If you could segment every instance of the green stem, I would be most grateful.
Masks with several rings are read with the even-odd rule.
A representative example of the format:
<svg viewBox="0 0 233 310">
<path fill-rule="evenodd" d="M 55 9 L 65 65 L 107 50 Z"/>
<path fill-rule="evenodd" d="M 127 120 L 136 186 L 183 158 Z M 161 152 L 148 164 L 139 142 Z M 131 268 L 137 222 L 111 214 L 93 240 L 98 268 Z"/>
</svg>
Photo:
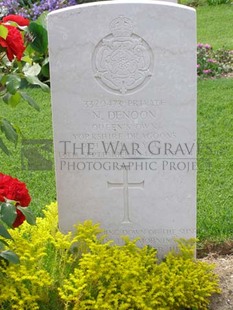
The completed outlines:
<svg viewBox="0 0 233 310">
<path fill-rule="evenodd" d="M 0 54 L 0 63 L 4 57 L 5 57 L 6 53 L 4 52 Z M 1 55 L 2 55 L 2 56 L 1 57 Z"/>
</svg>

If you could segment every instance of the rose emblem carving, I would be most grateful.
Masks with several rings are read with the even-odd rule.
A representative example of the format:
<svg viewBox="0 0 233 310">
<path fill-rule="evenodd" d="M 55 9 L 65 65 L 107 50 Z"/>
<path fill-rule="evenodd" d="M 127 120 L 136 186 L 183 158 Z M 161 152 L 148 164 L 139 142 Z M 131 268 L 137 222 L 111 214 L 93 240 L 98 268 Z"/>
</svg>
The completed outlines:
<svg viewBox="0 0 233 310">
<path fill-rule="evenodd" d="M 110 25 L 111 33 L 101 40 L 94 50 L 92 62 L 96 80 L 107 90 L 118 94 L 126 94 L 134 92 L 138 90 L 149 81 L 152 75 L 153 67 L 153 53 L 148 43 L 140 37 L 133 33 L 133 24 L 131 20 L 123 16 L 120 16 L 112 21 Z"/>
</svg>

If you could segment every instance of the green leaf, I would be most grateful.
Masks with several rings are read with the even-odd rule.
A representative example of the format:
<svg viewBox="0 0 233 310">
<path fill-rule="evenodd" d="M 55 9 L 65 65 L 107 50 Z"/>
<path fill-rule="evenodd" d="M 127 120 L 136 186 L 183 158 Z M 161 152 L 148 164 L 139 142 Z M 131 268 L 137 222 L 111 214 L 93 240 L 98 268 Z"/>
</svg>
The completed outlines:
<svg viewBox="0 0 233 310">
<path fill-rule="evenodd" d="M 7 74 L 1 74 L 1 84 L 4 85 L 5 85 L 7 78 Z"/>
<path fill-rule="evenodd" d="M 28 207 L 23 207 L 17 206 L 17 210 L 18 209 L 22 212 L 25 217 L 27 222 L 31 225 L 35 225 L 36 223 L 36 219 L 32 212 L 31 211 Z"/>
<path fill-rule="evenodd" d="M 20 77 L 19 77 L 16 75 L 11 74 L 7 76 L 6 87 L 9 93 L 14 95 L 19 88 L 20 86 L 21 81 Z"/>
<path fill-rule="evenodd" d="M 36 51 L 42 54 L 43 54 L 47 51 L 48 45 L 48 38 L 47 31 L 43 26 L 38 24 L 35 22 L 31 22 L 28 28 L 30 32 L 35 39 L 30 43 L 30 46 Z"/>
<path fill-rule="evenodd" d="M 2 139 L 0 137 L 0 147 L 5 154 L 9 156 L 11 154 L 7 147 L 4 143 Z"/>
<path fill-rule="evenodd" d="M 42 75 L 46 77 L 47 78 L 51 77 L 50 76 L 49 65 L 48 63 L 44 65 L 43 65 L 41 69 L 41 71 Z"/>
<path fill-rule="evenodd" d="M 9 250 L 5 250 L 7 251 L 3 251 L 0 253 L 0 257 L 1 257 L 10 262 L 16 264 L 20 263 L 19 257 L 13 252 Z"/>
<path fill-rule="evenodd" d="M 40 25 L 45 29 L 47 30 L 47 18 L 48 12 L 46 11 L 44 11 L 38 18 L 36 21 L 36 23 Z"/>
<path fill-rule="evenodd" d="M 3 224 L 0 223 L 0 235 L 5 238 L 8 239 L 14 240 L 13 239 L 9 233 L 8 231 Z"/>
<path fill-rule="evenodd" d="M 0 25 L 0 37 L 1 37 L 5 40 L 8 34 L 8 30 L 4 25 Z"/>
<path fill-rule="evenodd" d="M 0 127 L 2 131 L 5 135 L 8 140 L 15 143 L 16 144 L 18 140 L 18 135 L 15 129 L 9 121 L 5 119 L 2 119 L 1 124 L 0 122 Z"/>
<path fill-rule="evenodd" d="M 2 98 L 5 103 L 8 104 L 9 100 L 11 96 L 9 93 L 6 93 Z"/>
<path fill-rule="evenodd" d="M 20 92 L 21 95 L 23 99 L 29 103 L 29 105 L 36 109 L 38 111 L 40 111 L 40 108 L 38 104 L 29 96 L 25 93 L 24 92 Z"/>
<path fill-rule="evenodd" d="M 10 106 L 13 107 L 17 106 L 19 104 L 21 96 L 20 96 L 19 92 L 17 92 L 14 94 L 7 93 L 7 94 L 3 96 L 3 101 Z"/>
<path fill-rule="evenodd" d="M 2 203 L 1 207 L 1 211 L 0 216 L 2 221 L 8 225 L 10 227 L 12 227 L 12 225 L 14 222 L 17 216 L 16 207 L 10 203 L 8 202 L 4 203 Z"/>
<path fill-rule="evenodd" d="M 7 242 L 3 239 L 0 239 L 0 250 L 1 250 L 5 248 L 5 246 L 9 246 Z"/>
<path fill-rule="evenodd" d="M 27 76 L 36 76 L 40 73 L 41 69 L 40 65 L 38 63 L 34 64 L 31 67 L 28 63 L 24 66 L 23 71 L 26 77 Z"/>
<path fill-rule="evenodd" d="M 30 56 L 28 55 L 24 55 L 26 56 L 23 56 L 21 60 L 25 62 L 30 64 L 31 65 L 32 64 L 32 60 Z"/>
<path fill-rule="evenodd" d="M 51 90 L 49 88 L 48 85 L 45 84 L 40 81 L 37 77 L 33 76 L 26 76 L 26 80 L 31 84 L 35 85 L 39 85 L 42 89 L 43 91 L 48 92 Z"/>
</svg>

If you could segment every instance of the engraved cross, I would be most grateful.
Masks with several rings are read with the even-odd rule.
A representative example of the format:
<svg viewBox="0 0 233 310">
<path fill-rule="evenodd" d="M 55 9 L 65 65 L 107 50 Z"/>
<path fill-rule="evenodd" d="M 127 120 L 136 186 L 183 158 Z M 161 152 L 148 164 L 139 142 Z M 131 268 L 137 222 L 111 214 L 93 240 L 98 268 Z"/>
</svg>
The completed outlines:
<svg viewBox="0 0 233 310">
<path fill-rule="evenodd" d="M 107 182 L 109 190 L 110 189 L 123 189 L 124 205 L 124 216 L 122 222 L 123 224 L 127 224 L 131 223 L 131 222 L 129 214 L 129 189 L 144 189 L 144 181 L 138 183 L 134 182 L 134 183 L 128 181 L 128 170 L 126 166 L 124 166 L 123 169 L 123 183 L 119 183 Z"/>
</svg>

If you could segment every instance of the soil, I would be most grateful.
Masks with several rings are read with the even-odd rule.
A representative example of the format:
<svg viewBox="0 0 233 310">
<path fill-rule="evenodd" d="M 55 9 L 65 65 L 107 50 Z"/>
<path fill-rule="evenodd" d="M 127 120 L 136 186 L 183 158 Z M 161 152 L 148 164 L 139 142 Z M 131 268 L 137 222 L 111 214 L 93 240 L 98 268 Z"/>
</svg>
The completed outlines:
<svg viewBox="0 0 233 310">
<path fill-rule="evenodd" d="M 224 255 L 224 256 L 217 254 L 212 254 L 214 253 L 210 254 L 206 257 L 201 259 L 203 261 L 209 262 L 210 263 L 214 263 L 216 266 L 215 272 L 219 275 L 221 291 L 222 291 L 221 294 L 217 294 L 212 297 L 212 299 L 211 304 L 209 309 L 212 310 L 233 310 L 233 255 Z"/>
<path fill-rule="evenodd" d="M 223 77 L 226 78 L 233 78 L 233 72 L 231 72 L 227 74 L 223 74 Z"/>
<path fill-rule="evenodd" d="M 218 243 L 208 241 L 198 247 L 197 252 L 197 257 L 201 260 L 212 264 L 212 263 L 216 265 L 215 271 L 217 275 L 218 273 L 221 292 L 221 294 L 217 294 L 213 296 L 211 301 L 210 310 L 233 310 L 233 243 L 232 239 L 227 241 Z"/>
</svg>

